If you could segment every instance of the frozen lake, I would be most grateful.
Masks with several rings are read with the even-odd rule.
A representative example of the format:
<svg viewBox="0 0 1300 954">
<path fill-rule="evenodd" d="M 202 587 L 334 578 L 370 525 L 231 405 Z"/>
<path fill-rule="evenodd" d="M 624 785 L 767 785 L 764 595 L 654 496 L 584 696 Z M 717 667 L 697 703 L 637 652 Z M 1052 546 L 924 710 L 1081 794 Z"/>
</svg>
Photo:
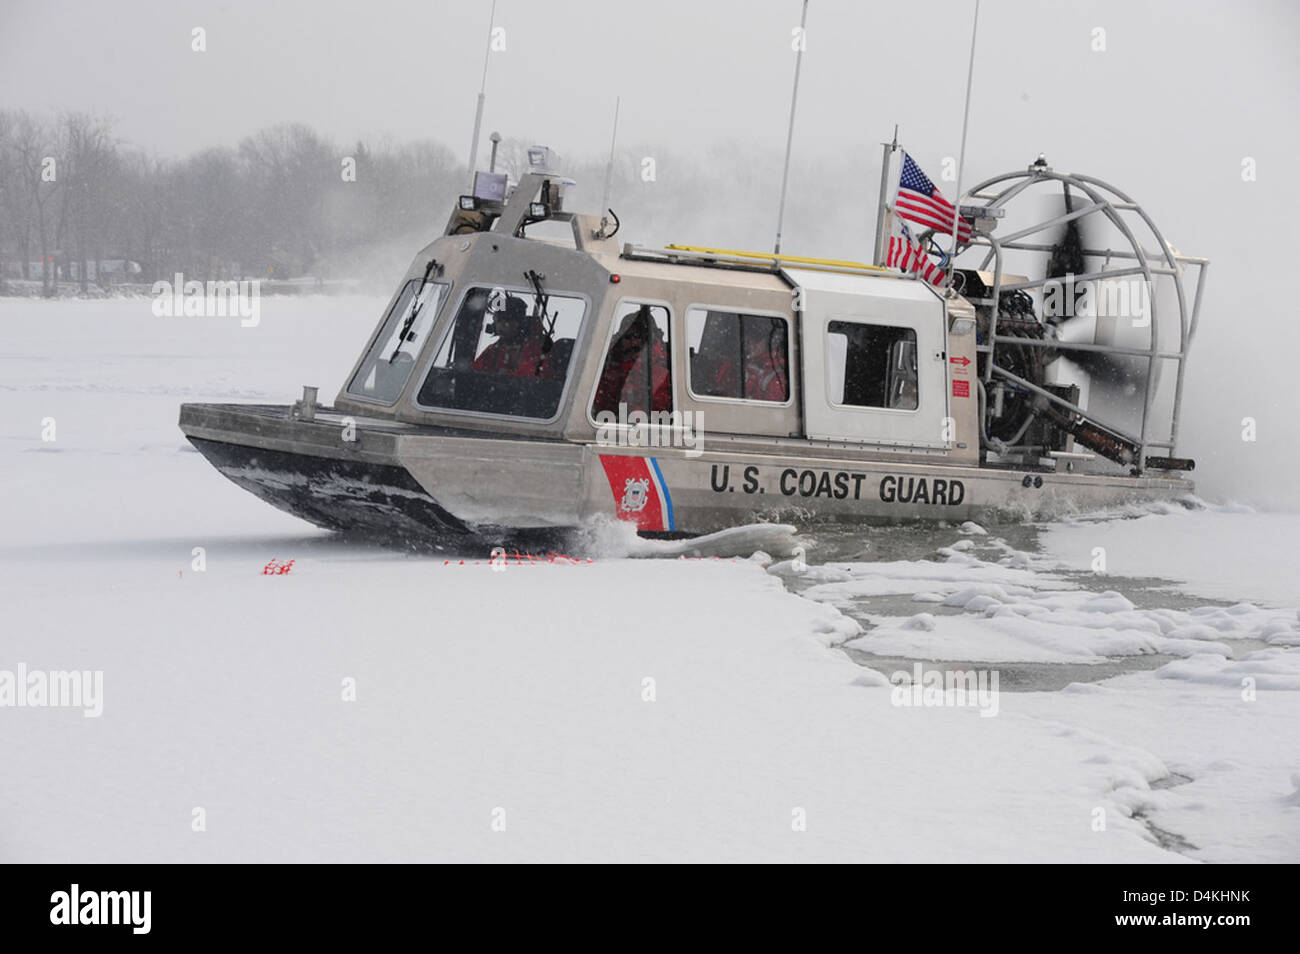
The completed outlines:
<svg viewBox="0 0 1300 954">
<path fill-rule="evenodd" d="M 917 526 L 865 531 L 800 527 L 809 565 L 769 560 L 631 560 L 615 535 L 603 536 L 579 562 L 488 569 L 485 554 L 413 554 L 336 539 L 273 509 L 226 481 L 186 445 L 175 423 L 181 401 L 292 402 L 309 383 L 331 398 L 384 305 L 373 298 L 265 298 L 256 329 L 232 319 L 158 319 L 143 301 L 0 301 L 0 560 L 7 617 L 0 631 L 0 678 L 5 671 L 102 671 L 102 710 L 0 707 L 0 746 L 9 769 L 0 785 L 0 858 L 11 861 L 457 860 L 1300 861 L 1300 657 L 1295 516 L 1208 504 L 1099 515 L 1041 526 Z M 986 702 L 900 693 L 887 676 L 921 662 L 924 671 L 997 674 L 1001 692 Z M 263 575 L 269 560 L 294 561 L 289 574 Z"/>
</svg>

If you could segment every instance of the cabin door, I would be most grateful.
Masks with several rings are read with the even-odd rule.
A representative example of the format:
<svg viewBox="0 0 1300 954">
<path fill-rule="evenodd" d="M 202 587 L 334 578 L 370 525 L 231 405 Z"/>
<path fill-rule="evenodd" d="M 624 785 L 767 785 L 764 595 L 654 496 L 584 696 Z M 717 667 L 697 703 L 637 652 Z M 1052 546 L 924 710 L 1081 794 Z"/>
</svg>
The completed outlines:
<svg viewBox="0 0 1300 954">
<path fill-rule="evenodd" d="M 788 268 L 786 273 L 799 289 L 797 303 L 802 302 L 800 341 L 803 367 L 805 432 L 808 438 L 893 448 L 950 448 L 952 432 L 944 426 L 949 416 L 945 308 L 941 298 L 919 281 Z"/>
</svg>

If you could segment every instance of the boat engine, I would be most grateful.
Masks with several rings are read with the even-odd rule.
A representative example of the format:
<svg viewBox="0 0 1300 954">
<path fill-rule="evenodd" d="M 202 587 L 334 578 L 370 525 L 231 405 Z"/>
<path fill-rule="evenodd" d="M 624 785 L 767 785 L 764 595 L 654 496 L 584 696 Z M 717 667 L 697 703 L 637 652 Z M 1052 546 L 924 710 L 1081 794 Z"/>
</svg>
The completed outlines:
<svg viewBox="0 0 1300 954">
<path fill-rule="evenodd" d="M 1051 465 L 1051 457 L 1074 457 L 1075 444 L 1137 473 L 1148 467 L 1187 471 L 1193 462 L 1173 457 L 1186 353 L 1195 327 L 1206 260 L 1184 257 L 1166 242 L 1142 208 L 1113 187 L 1091 177 L 1054 172 L 1041 155 L 1027 170 L 999 176 L 977 185 L 967 195 L 977 208 L 962 207 L 976 222 L 970 242 L 960 248 L 953 288 L 976 309 L 982 457 L 1020 466 Z M 1170 360 L 1176 364 L 1174 386 L 1161 391 L 1161 366 Z M 1187 268 L 1199 268 L 1194 305 L 1183 284 Z M 1169 436 L 1156 433 L 1157 409 L 1168 412 Z M 1153 448 L 1163 448 L 1168 455 L 1149 456 Z"/>
</svg>

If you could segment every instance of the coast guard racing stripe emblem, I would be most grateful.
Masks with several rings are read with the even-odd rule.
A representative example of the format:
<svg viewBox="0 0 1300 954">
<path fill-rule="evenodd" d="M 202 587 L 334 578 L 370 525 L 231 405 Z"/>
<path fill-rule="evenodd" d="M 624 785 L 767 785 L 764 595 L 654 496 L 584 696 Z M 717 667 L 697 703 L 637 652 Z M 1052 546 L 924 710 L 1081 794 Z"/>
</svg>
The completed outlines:
<svg viewBox="0 0 1300 954">
<path fill-rule="evenodd" d="M 600 460 L 605 472 L 613 497 L 615 514 L 618 519 L 634 523 L 639 531 L 674 531 L 675 527 L 671 497 L 668 488 L 655 458 L 620 455 L 600 455 Z"/>
</svg>

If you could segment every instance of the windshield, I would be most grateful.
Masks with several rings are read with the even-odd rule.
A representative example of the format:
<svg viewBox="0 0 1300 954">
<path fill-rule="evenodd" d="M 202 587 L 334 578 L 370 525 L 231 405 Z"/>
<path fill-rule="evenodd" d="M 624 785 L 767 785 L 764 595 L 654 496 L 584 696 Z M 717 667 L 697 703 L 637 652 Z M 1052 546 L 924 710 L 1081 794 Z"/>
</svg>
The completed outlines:
<svg viewBox="0 0 1300 954">
<path fill-rule="evenodd" d="M 416 278 L 406 282 L 348 388 L 349 394 L 390 404 L 396 401 L 411 374 L 416 356 L 422 348 L 447 288 L 447 284 L 430 282 L 420 289 L 422 279 Z"/>
<path fill-rule="evenodd" d="M 550 420 L 556 415 L 570 368 L 570 360 L 585 312 L 585 301 L 578 297 L 547 294 L 539 285 L 532 291 L 507 291 L 499 287 L 477 286 L 470 288 L 416 398 L 422 406 Z"/>
</svg>

